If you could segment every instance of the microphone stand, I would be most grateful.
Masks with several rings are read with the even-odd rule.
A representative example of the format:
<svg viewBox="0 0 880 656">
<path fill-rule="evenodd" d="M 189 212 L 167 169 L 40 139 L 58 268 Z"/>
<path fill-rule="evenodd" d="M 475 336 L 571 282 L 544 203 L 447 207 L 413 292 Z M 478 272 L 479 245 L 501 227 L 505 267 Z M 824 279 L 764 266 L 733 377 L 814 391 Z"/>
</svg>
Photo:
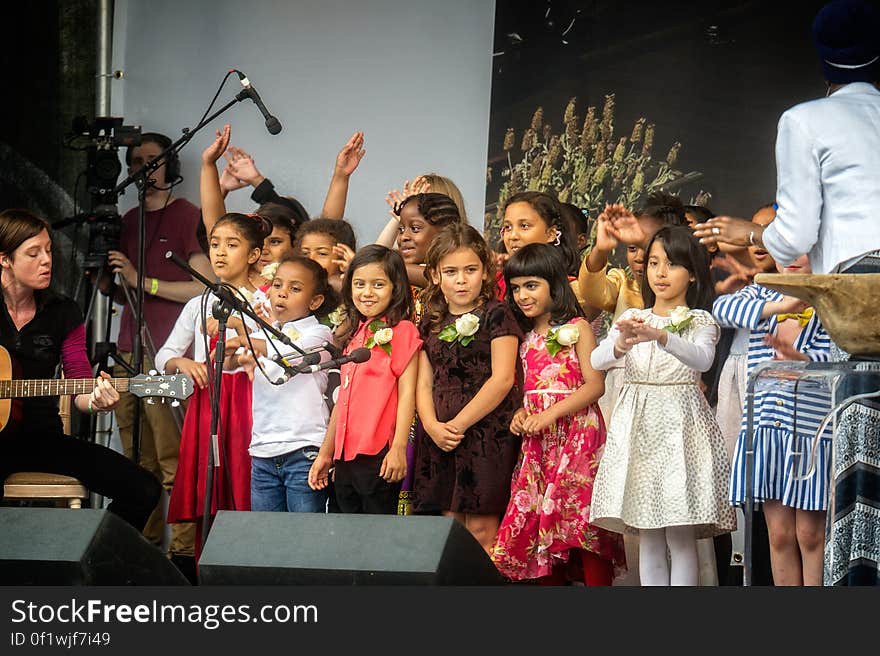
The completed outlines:
<svg viewBox="0 0 880 656">
<path fill-rule="evenodd" d="M 184 260 L 169 250 L 165 256 L 200 282 L 219 298 L 212 305 L 213 316 L 219 321 L 218 336 L 214 354 L 214 373 L 212 383 L 213 392 L 211 397 L 210 442 L 205 469 L 205 489 L 203 503 L 201 550 L 203 550 L 211 527 L 211 516 L 214 482 L 214 470 L 219 464 L 219 429 L 221 384 L 225 352 L 227 319 L 234 310 L 250 316 L 266 332 L 304 356 L 306 352 L 295 345 L 290 338 L 259 317 L 247 301 L 238 296 L 232 288 L 225 284 L 211 282 L 194 269 Z"/>
<path fill-rule="evenodd" d="M 142 338 L 143 326 L 145 239 L 145 197 L 147 186 L 150 182 L 150 174 L 166 163 L 166 159 L 171 152 L 178 153 L 193 137 L 198 132 L 215 118 L 237 103 L 249 99 L 248 90 L 243 90 L 217 111 L 197 124 L 195 128 L 184 128 L 182 136 L 159 154 L 156 158 L 147 163 L 116 186 L 113 193 L 119 197 L 133 182 L 138 187 L 138 232 L 137 249 L 138 253 L 137 268 L 138 273 L 135 299 L 133 347 L 131 368 L 138 373 L 143 373 L 143 343 Z M 141 430 L 141 405 L 139 401 L 134 407 L 134 417 L 132 432 L 133 462 L 139 463 Z"/>
</svg>

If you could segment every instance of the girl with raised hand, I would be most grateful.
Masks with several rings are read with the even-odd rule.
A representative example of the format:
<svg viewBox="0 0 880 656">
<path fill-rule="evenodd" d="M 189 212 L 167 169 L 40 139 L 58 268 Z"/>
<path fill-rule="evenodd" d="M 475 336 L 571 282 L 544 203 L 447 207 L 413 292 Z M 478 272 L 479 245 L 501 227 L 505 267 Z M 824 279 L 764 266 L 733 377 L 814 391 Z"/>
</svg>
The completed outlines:
<svg viewBox="0 0 880 656">
<path fill-rule="evenodd" d="M 611 585 L 615 569 L 626 567 L 622 536 L 588 524 L 593 484 L 605 441 L 605 426 L 596 404 L 604 389 L 604 376 L 590 365 L 590 355 L 597 343 L 570 286 L 557 250 L 548 244 L 530 244 L 517 251 L 506 263 L 507 301 L 526 333 L 519 352 L 524 372 L 524 402 L 511 419 L 510 430 L 522 436 L 521 454 L 511 483 L 511 498 L 500 527 L 492 558 L 501 572 L 513 580 L 536 579 L 545 584 L 562 583 L 574 577 L 588 585 Z"/>
<path fill-rule="evenodd" d="M 210 383 L 214 369 L 209 370 L 216 336 L 211 336 L 208 318 L 215 295 L 194 297 L 184 307 L 168 339 L 156 354 L 156 367 L 166 373 L 183 372 L 195 381 L 196 389 L 188 403 L 181 438 L 179 463 L 168 511 L 168 522 L 198 521 L 203 513 L 205 461 L 210 447 Z M 218 510 L 247 510 L 250 506 L 250 458 L 247 452 L 251 434 L 251 384 L 245 371 L 225 372 L 221 388 L 220 412 L 221 428 L 219 458 L 214 470 L 212 515 Z M 258 291 L 249 278 L 251 267 L 259 260 L 264 239 L 271 233 L 272 225 L 267 219 L 254 215 L 231 213 L 223 216 L 215 223 L 209 237 L 209 256 L 214 273 L 220 281 L 238 290 L 246 297 Z M 235 350 L 240 344 L 239 338 L 253 326 L 247 318 L 243 324 L 239 318 L 237 327 L 227 327 L 227 352 Z M 186 357 L 192 347 L 193 357 Z"/>
</svg>

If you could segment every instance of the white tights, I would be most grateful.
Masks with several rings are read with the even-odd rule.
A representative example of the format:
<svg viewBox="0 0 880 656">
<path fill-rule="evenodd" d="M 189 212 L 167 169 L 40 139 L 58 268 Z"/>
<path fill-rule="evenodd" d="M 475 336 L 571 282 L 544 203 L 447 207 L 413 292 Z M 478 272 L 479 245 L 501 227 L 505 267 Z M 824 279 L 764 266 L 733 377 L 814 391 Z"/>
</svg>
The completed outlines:
<svg viewBox="0 0 880 656">
<path fill-rule="evenodd" d="M 675 526 L 659 529 L 639 529 L 639 567 L 641 586 L 697 586 L 699 581 L 699 570 L 696 539 L 693 526 Z M 670 557 L 667 561 L 667 546 Z M 671 573 L 669 562 L 671 560 Z"/>
</svg>

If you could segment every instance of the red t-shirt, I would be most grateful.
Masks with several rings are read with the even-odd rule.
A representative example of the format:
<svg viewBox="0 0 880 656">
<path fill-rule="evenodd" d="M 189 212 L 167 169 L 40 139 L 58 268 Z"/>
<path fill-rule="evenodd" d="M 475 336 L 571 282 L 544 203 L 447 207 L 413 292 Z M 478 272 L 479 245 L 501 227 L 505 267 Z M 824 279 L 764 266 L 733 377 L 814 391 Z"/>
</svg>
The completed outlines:
<svg viewBox="0 0 880 656">
<path fill-rule="evenodd" d="M 397 381 L 423 343 L 413 322 L 405 320 L 392 327 L 391 356 L 378 346 L 373 346 L 371 358 L 363 363 L 348 363 L 341 366 L 340 373 L 341 381 L 337 403 L 337 420 L 334 459 L 349 461 L 360 455 L 374 455 L 393 442 L 395 432 L 398 397 Z M 363 346 L 372 334 L 368 328 L 368 322 L 362 322 L 345 350 L 346 354 Z"/>
<path fill-rule="evenodd" d="M 149 277 L 165 281 L 191 281 L 191 276 L 165 257 L 167 251 L 171 250 L 186 261 L 194 254 L 203 252 L 198 242 L 196 231 L 201 218 L 199 208 L 184 199 L 176 199 L 163 209 L 145 212 L 145 270 L 144 319 L 156 349 L 160 348 L 167 338 L 184 304 L 149 295 Z M 132 208 L 122 218 L 123 226 L 119 249 L 127 256 L 134 266 L 138 267 L 138 208 Z M 128 304 L 124 303 L 117 348 L 125 353 L 133 350 L 133 315 Z"/>
</svg>

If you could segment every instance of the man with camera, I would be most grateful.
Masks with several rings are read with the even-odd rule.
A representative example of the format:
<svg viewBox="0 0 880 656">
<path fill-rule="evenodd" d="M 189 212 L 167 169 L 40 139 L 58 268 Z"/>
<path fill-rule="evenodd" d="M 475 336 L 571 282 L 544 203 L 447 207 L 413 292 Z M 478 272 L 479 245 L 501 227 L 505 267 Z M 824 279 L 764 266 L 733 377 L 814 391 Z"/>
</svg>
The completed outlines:
<svg viewBox="0 0 880 656">
<path fill-rule="evenodd" d="M 209 278 L 213 277 L 209 261 L 199 244 L 196 233 L 200 220 L 200 210 L 188 200 L 172 196 L 173 187 L 181 181 L 179 160 L 173 152 L 163 165 L 150 174 L 145 194 L 144 328 L 144 372 L 154 368 L 153 356 L 167 338 L 185 303 L 202 292 L 203 286 L 165 257 L 166 251 L 172 251 L 188 261 L 191 267 Z M 170 494 L 177 468 L 181 432 L 168 405 L 141 403 L 140 465 L 155 474 Z M 109 250 L 108 265 L 113 272 L 119 274 L 120 283 L 113 298 L 124 306 L 118 340 L 118 357 L 132 363 L 133 342 L 136 330 L 134 308 L 136 301 L 138 254 L 138 207 L 123 215 L 119 250 Z M 172 142 L 165 136 L 157 133 L 143 133 L 140 145 L 128 147 L 126 161 L 130 175 L 155 158 Z M 192 569 L 194 524 L 176 524 L 171 527 L 170 557 L 179 565 Z M 126 457 L 133 458 L 132 436 L 136 398 L 124 393 L 115 412 Z M 163 507 L 160 501 L 144 529 L 144 536 L 157 545 L 161 544 L 164 531 Z M 114 375 L 125 375 L 123 368 L 117 365 Z"/>
</svg>

